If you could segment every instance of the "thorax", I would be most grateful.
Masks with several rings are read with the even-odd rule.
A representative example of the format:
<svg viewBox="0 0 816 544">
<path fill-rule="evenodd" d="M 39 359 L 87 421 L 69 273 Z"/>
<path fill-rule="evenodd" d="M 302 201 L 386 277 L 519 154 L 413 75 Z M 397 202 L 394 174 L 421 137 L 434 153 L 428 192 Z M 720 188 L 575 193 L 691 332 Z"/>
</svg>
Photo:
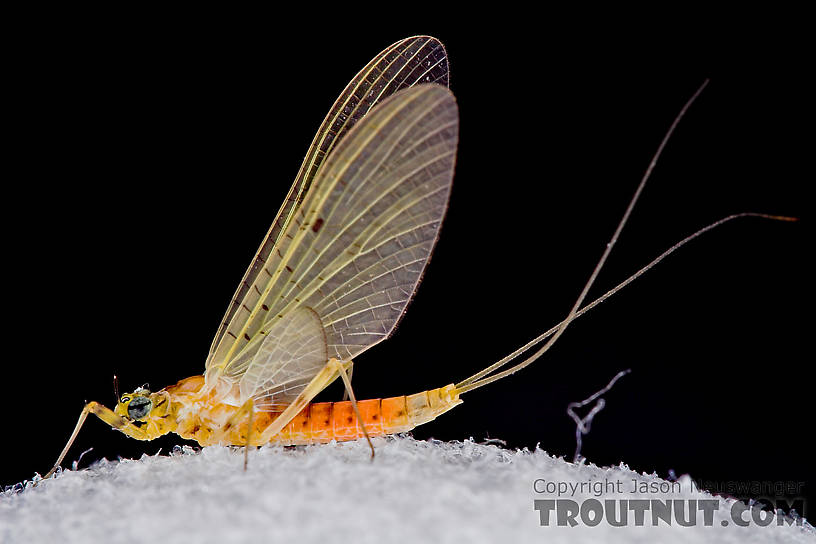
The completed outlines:
<svg viewBox="0 0 816 544">
<path fill-rule="evenodd" d="M 205 388 L 205 376 L 191 376 L 154 394 L 162 397 L 153 401 L 157 407 L 162 398 L 166 398 L 168 407 L 165 414 L 158 413 L 151 418 L 150 424 L 164 427 L 164 432 L 174 432 L 186 439 L 195 440 L 203 446 L 214 444 L 218 442 L 216 435 L 238 410 L 238 386 L 223 379 L 212 388 Z"/>
</svg>

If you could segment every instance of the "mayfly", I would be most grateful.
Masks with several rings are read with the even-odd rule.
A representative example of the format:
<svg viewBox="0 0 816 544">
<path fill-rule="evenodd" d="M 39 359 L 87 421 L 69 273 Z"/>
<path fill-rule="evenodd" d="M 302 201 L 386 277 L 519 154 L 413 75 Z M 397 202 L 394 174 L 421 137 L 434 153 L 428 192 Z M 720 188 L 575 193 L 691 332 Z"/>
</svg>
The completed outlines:
<svg viewBox="0 0 816 544">
<path fill-rule="evenodd" d="M 580 306 L 611 249 L 672 130 L 694 97 L 686 104 L 667 133 L 602 258 L 566 319 L 512 354 L 463 381 L 413 395 L 356 401 L 349 376 L 355 356 L 391 336 L 415 291 L 431 255 L 448 202 L 458 141 L 458 107 L 449 87 L 447 53 L 438 39 L 417 35 L 392 44 L 368 63 L 345 88 L 321 125 L 285 201 L 232 298 L 210 348 L 203 375 L 190 377 L 154 393 L 142 387 L 120 397 L 113 411 L 94 401 L 85 406 L 70 438 L 47 478 L 59 467 L 87 417 L 91 413 L 133 439 L 150 440 L 171 432 L 205 446 L 217 444 L 245 446 L 314 444 L 405 432 L 432 420 L 461 403 L 460 395 L 521 370 L 548 349 L 571 321 L 611 295 L 691 239 L 733 218 L 750 215 L 783 219 L 755 213 L 728 216 L 679 242 L 617 287 L 585 307 Z M 316 395 L 340 377 L 349 396 L 349 401 L 311 403 Z M 532 355 L 508 369 L 499 369 L 548 338 L 547 342 Z"/>
</svg>

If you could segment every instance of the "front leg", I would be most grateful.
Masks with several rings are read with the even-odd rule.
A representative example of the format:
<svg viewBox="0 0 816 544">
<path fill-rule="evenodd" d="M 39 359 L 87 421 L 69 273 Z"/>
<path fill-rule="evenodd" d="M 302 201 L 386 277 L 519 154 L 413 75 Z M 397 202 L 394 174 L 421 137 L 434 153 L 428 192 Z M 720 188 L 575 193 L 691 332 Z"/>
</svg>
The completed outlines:
<svg viewBox="0 0 816 544">
<path fill-rule="evenodd" d="M 129 437 L 141 440 L 150 440 L 149 436 L 143 431 L 126 419 L 116 414 L 112 411 L 99 403 L 92 401 L 85 405 L 73 432 L 53 468 L 45 475 L 43 479 L 49 479 L 61 464 L 70 448 L 77 436 L 89 413 L 93 413 L 103 421 L 111 426 L 123 432 Z"/>
<path fill-rule="evenodd" d="M 229 433 L 234 430 L 236 426 L 240 424 L 241 420 L 246 417 L 248 419 L 245 443 L 244 458 L 244 471 L 247 471 L 248 461 L 248 452 L 251 444 L 254 421 L 254 399 L 250 398 L 215 432 L 211 438 L 212 442 L 216 444 L 225 442 L 230 445 L 237 445 L 237 440 L 229 440 Z"/>
</svg>

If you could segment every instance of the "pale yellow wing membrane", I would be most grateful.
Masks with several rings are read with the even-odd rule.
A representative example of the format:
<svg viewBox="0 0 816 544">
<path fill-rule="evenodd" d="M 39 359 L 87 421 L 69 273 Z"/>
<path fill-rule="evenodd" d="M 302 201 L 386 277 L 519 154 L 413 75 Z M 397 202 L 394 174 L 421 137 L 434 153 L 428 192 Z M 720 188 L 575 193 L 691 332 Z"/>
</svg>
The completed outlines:
<svg viewBox="0 0 816 544">
<path fill-rule="evenodd" d="M 263 392 L 263 397 L 256 402 L 255 408 L 262 411 L 282 410 L 302 391 L 314 375 L 318 373 L 328 360 L 325 335 L 321 321 L 316 312 L 307 307 L 301 307 L 290 312 L 283 318 L 278 320 L 270 328 L 251 363 L 241 377 L 239 383 L 242 401 Z"/>
<path fill-rule="evenodd" d="M 447 86 L 449 77 L 447 57 L 444 47 L 437 39 L 427 36 L 415 36 L 392 44 L 368 63 L 346 87 L 325 118 L 311 145 L 293 185 L 232 299 L 212 344 L 206 365 L 207 369 L 221 370 L 226 363 L 225 354 L 230 351 L 238 333 L 246 324 L 269 276 L 275 269 L 289 242 L 283 235 L 303 200 L 325 158 L 345 136 L 351 128 L 377 104 L 398 90 L 422 83 L 437 83 Z"/>
<path fill-rule="evenodd" d="M 416 288 L 435 244 L 450 192 L 458 134 L 458 111 L 453 94 L 439 85 L 422 85 L 401 91 L 381 103 L 352 130 L 328 158 L 284 236 L 290 241 L 278 267 L 271 275 L 234 345 L 223 374 L 237 381 L 252 369 L 256 390 L 242 388 L 242 397 L 264 395 L 265 378 L 279 372 L 281 363 L 261 355 L 283 340 L 269 339 L 291 313 L 307 307 L 319 317 L 325 336 L 327 355 L 345 362 L 388 336 L 395 327 Z M 314 376 L 314 366 L 304 367 L 302 377 L 304 383 Z M 290 392 L 277 400 L 292 396 Z"/>
</svg>

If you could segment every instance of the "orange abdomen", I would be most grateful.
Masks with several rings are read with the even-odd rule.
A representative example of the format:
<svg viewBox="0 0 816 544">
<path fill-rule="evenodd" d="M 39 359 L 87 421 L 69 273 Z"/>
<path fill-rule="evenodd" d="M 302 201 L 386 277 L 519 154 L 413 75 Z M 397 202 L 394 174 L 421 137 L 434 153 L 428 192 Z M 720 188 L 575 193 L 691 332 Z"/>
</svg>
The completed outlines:
<svg viewBox="0 0 816 544">
<path fill-rule="evenodd" d="M 428 422 L 462 402 L 452 384 L 441 388 L 422 392 L 414 395 L 358 401 L 357 405 L 369 436 L 376 436 L 406 432 L 421 424 Z M 341 402 L 312 403 L 305 408 L 277 435 L 271 439 L 269 443 L 285 445 L 298 445 L 330 442 L 331 440 L 346 441 L 363 437 L 362 430 L 357 420 L 350 401 Z M 273 421 L 276 414 L 258 414 L 255 427 L 260 433 Z"/>
</svg>

